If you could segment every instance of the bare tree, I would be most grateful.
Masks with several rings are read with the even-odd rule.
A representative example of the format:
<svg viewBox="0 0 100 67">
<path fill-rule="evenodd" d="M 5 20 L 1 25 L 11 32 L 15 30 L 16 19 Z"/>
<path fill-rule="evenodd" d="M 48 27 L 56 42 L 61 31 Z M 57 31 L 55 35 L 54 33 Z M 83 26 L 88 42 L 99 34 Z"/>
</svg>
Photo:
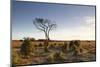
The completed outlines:
<svg viewBox="0 0 100 67">
<path fill-rule="evenodd" d="M 49 34 L 50 36 L 50 31 L 54 29 L 54 27 L 55 29 L 57 25 L 53 23 L 51 23 L 51 21 L 47 19 L 39 18 L 35 18 L 33 21 L 33 23 L 37 29 L 43 32 L 44 32 L 46 40 L 45 43 L 45 51 L 48 51 L 47 46 L 48 46 L 48 42 L 50 39 Z"/>
<path fill-rule="evenodd" d="M 37 29 L 38 29 L 44 32 L 46 40 L 50 40 L 49 33 L 50 35 L 50 31 L 54 29 L 54 27 L 55 29 L 57 25 L 53 23 L 51 23 L 51 21 L 47 19 L 39 18 L 35 18 L 35 21 L 34 19 L 33 23 Z"/>
</svg>

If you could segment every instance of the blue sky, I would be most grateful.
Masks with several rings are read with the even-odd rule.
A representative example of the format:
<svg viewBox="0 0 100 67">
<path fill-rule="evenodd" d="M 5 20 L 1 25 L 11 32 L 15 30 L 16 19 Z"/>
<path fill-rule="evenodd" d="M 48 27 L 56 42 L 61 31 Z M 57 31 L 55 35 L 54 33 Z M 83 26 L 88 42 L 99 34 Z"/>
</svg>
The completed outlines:
<svg viewBox="0 0 100 67">
<path fill-rule="evenodd" d="M 72 40 L 76 39 L 85 40 L 95 40 L 95 7 L 93 6 L 88 6 L 74 5 L 70 5 L 54 4 L 38 3 L 30 2 L 26 2 L 14 1 L 12 5 L 12 39 L 21 39 L 25 37 L 34 37 L 36 39 L 41 39 L 45 38 L 43 32 L 42 32 L 35 28 L 34 24 L 33 26 L 33 21 L 36 17 L 41 18 L 49 19 L 50 20 L 56 23 L 57 24 L 57 28 L 55 30 L 51 31 L 50 36 L 50 38 L 56 40 L 54 39 L 59 40 Z"/>
</svg>

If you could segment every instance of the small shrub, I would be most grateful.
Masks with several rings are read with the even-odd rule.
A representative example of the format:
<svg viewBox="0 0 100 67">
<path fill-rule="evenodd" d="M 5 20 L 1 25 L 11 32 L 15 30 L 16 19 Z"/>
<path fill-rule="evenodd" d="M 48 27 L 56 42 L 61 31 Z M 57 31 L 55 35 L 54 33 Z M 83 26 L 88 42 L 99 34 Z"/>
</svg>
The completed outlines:
<svg viewBox="0 0 100 67">
<path fill-rule="evenodd" d="M 67 52 L 67 47 L 68 45 L 65 41 L 63 47 L 62 45 L 62 50 L 63 52 Z"/>
<path fill-rule="evenodd" d="M 30 41 L 35 41 L 35 38 L 30 38 Z"/>
<path fill-rule="evenodd" d="M 54 48 L 54 45 L 52 44 L 48 47 L 53 48 Z"/>
<path fill-rule="evenodd" d="M 79 40 L 75 40 L 74 43 L 78 48 L 80 45 L 80 41 Z"/>
<path fill-rule="evenodd" d="M 30 56 L 30 54 L 33 50 L 32 44 L 31 43 L 29 39 L 27 38 L 25 39 L 24 40 L 24 41 L 21 46 L 21 51 L 20 49 L 21 54 L 27 57 L 29 54 Z"/>
<path fill-rule="evenodd" d="M 20 56 L 19 57 L 18 52 L 14 51 L 12 53 L 12 64 L 19 64 Z"/>
<path fill-rule="evenodd" d="M 56 53 L 54 55 L 54 61 L 55 63 L 64 62 L 64 61 L 63 57 L 62 57 L 60 52 Z"/>
<path fill-rule="evenodd" d="M 39 47 L 42 47 L 42 45 L 43 44 L 39 43 Z"/>
<path fill-rule="evenodd" d="M 54 47 L 55 46 L 58 44 L 54 43 Z"/>
<path fill-rule="evenodd" d="M 76 41 L 71 41 L 69 44 L 70 47 L 68 48 L 70 49 L 69 54 L 72 53 L 70 56 L 71 57 L 75 57 L 71 60 L 74 61 L 81 61 L 79 60 L 80 54 L 79 56 L 80 52 L 84 51 L 80 48 L 80 41 L 78 40 L 74 40 Z"/>
<path fill-rule="evenodd" d="M 75 48 L 74 45 L 74 41 L 70 41 L 69 45 L 69 49 L 72 50 L 76 49 Z"/>
<path fill-rule="evenodd" d="M 23 42 L 23 40 L 20 40 L 20 42 Z"/>
</svg>

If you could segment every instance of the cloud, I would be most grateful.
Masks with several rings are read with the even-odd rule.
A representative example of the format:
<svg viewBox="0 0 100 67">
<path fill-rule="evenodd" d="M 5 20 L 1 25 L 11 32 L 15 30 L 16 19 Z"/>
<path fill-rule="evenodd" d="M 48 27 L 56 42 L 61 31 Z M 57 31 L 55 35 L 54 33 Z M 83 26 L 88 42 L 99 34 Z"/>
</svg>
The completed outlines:
<svg viewBox="0 0 100 67">
<path fill-rule="evenodd" d="M 85 17 L 86 24 L 90 26 L 94 26 L 93 27 L 95 26 L 95 17 L 94 16 L 92 17 Z"/>
<path fill-rule="evenodd" d="M 75 40 L 73 39 L 82 40 L 95 40 L 95 17 L 93 16 L 87 16 L 89 17 L 86 16 L 82 18 L 78 18 L 81 19 L 82 22 L 81 22 L 79 26 L 76 27 L 75 25 L 73 28 L 67 29 L 58 30 L 58 31 L 52 33 L 51 35 L 52 39 L 57 39 L 68 40 Z M 76 17 L 76 19 L 77 19 L 77 18 Z M 53 33 L 54 33 L 54 34 L 53 35 Z M 58 37 L 58 35 L 59 35 L 59 36 Z M 57 38 L 55 38 L 55 37 L 56 37 Z"/>
<path fill-rule="evenodd" d="M 79 36 L 78 39 L 79 37 L 84 39 L 85 38 L 91 40 L 95 40 L 95 16 L 87 16 L 82 18 L 83 20 L 82 24 L 78 27 L 77 26 L 76 32 L 78 32 L 76 36 Z"/>
<path fill-rule="evenodd" d="M 86 29 L 84 30 L 95 33 L 95 17 L 93 16 L 89 16 L 91 17 L 84 17 L 84 21 L 81 27 L 83 28 L 81 29 Z"/>
</svg>

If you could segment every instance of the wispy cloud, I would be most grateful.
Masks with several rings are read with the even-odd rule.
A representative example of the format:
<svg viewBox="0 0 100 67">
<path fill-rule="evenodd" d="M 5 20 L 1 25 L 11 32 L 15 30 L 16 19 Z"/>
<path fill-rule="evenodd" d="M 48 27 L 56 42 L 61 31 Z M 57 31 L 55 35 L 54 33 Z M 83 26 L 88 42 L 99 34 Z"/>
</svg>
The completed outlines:
<svg viewBox="0 0 100 67">
<path fill-rule="evenodd" d="M 76 39 L 83 40 L 95 40 L 95 17 L 93 16 L 86 16 L 82 18 L 78 18 L 78 17 L 75 19 L 80 19 L 85 21 L 81 21 L 80 26 L 71 28 L 69 29 L 64 30 L 66 29 L 64 29 L 54 32 L 54 34 L 51 34 L 52 39 L 59 39 L 72 40 Z M 74 22 L 73 21 L 73 23 L 74 23 Z M 58 37 L 58 35 L 59 35 L 59 36 Z"/>
</svg>

